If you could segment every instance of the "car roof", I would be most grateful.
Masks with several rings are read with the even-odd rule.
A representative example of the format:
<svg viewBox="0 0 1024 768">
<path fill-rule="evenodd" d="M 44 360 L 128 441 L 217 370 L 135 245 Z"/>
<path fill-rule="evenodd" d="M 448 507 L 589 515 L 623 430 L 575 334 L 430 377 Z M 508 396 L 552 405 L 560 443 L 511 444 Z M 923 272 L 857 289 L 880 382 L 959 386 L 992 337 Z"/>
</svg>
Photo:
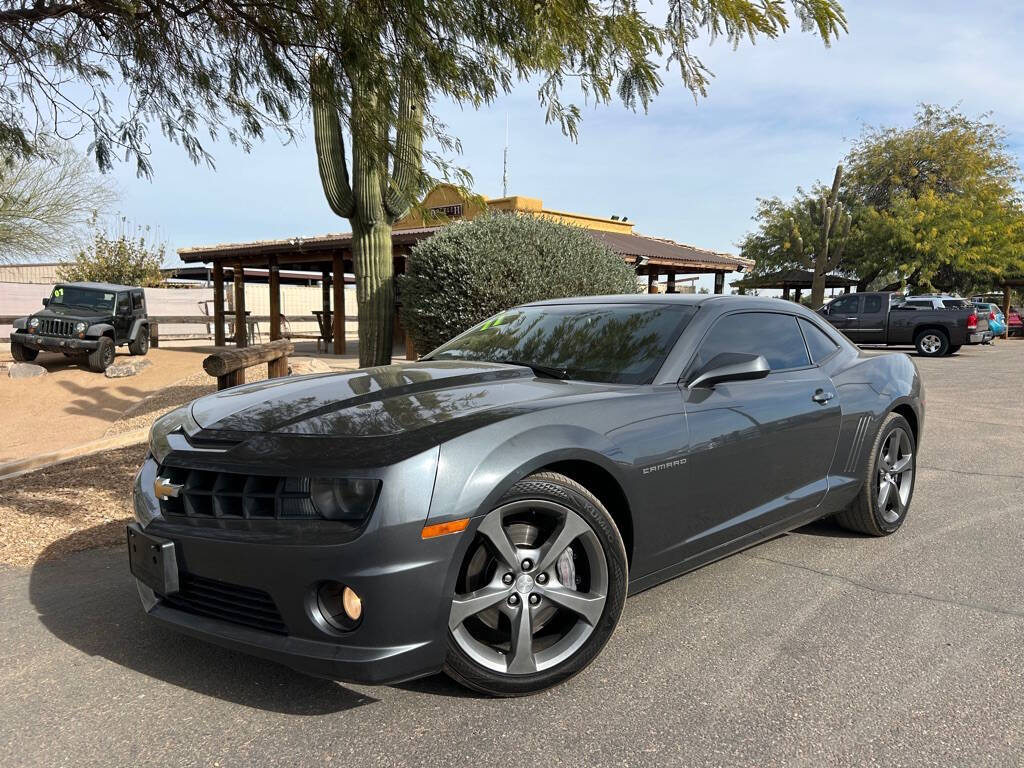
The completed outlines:
<svg viewBox="0 0 1024 768">
<path fill-rule="evenodd" d="M 140 287 L 98 282 L 61 282 L 56 285 L 80 287 L 95 290 L 110 291 L 115 291 L 142 290 Z"/>
<path fill-rule="evenodd" d="M 731 302 L 738 304 L 778 308 L 780 299 L 771 297 L 760 297 L 744 295 L 702 294 L 618 294 L 572 297 L 543 300 L 524 304 L 519 306 L 545 306 L 591 304 L 644 304 L 698 306 L 711 302 Z M 792 302 L 786 303 L 794 307 Z"/>
</svg>

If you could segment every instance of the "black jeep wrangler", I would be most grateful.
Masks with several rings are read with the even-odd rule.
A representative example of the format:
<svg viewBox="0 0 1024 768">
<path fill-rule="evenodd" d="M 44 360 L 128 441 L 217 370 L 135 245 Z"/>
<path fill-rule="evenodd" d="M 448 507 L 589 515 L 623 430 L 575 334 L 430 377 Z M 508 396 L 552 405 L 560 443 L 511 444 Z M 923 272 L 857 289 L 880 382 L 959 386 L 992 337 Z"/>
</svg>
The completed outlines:
<svg viewBox="0 0 1024 768">
<path fill-rule="evenodd" d="M 91 370 L 104 372 L 114 361 L 116 347 L 126 345 L 132 355 L 145 355 L 149 346 L 149 323 L 146 312 L 143 288 L 101 283 L 67 283 L 56 285 L 48 299 L 43 299 L 43 310 L 28 317 L 16 319 L 11 337 L 11 353 L 16 361 L 29 362 L 36 358 L 40 350 L 62 353 L 70 357 L 87 358 Z"/>
</svg>

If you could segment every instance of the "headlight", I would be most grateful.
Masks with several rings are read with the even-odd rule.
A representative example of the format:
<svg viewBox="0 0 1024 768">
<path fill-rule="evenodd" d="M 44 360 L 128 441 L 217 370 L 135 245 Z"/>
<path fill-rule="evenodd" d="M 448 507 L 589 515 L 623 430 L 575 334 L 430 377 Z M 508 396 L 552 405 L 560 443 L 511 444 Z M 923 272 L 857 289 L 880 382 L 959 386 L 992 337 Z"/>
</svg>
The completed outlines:
<svg viewBox="0 0 1024 768">
<path fill-rule="evenodd" d="M 373 508 L 382 482 L 378 479 L 362 478 L 335 479 L 327 478 L 312 478 L 310 488 L 311 500 L 318 513 L 326 519 L 360 523 L 368 517 Z"/>
<path fill-rule="evenodd" d="M 28 326 L 32 328 L 37 328 L 40 324 L 40 320 L 36 317 L 32 317 L 28 322 Z"/>
<path fill-rule="evenodd" d="M 149 439 L 150 451 L 158 463 L 162 463 L 167 454 L 172 450 L 169 441 L 169 436 L 176 431 L 181 430 L 190 434 L 196 432 L 201 428 L 192 415 L 190 403 L 165 414 L 154 423 L 151 429 Z"/>
<path fill-rule="evenodd" d="M 75 333 L 84 333 L 87 327 L 86 323 L 82 322 L 78 322 L 74 327 Z"/>
</svg>

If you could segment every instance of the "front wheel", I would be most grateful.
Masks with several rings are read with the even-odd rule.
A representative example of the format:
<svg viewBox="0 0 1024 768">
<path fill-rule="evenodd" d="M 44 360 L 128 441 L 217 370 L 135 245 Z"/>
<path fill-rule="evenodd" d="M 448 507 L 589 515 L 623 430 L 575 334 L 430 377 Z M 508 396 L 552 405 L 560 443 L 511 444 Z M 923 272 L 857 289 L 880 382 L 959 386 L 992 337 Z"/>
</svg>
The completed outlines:
<svg viewBox="0 0 1024 768">
<path fill-rule="evenodd" d="M 494 696 L 517 696 L 531 694 L 562 682 L 588 666 L 608 641 L 619 619 L 627 590 L 628 567 L 623 541 L 609 513 L 595 496 L 573 480 L 557 473 L 545 472 L 532 475 L 518 482 L 483 519 L 461 565 L 450 610 L 446 673 L 461 684 Z"/>
<path fill-rule="evenodd" d="M 38 350 L 26 346 L 19 342 L 12 341 L 10 344 L 10 351 L 15 361 L 20 362 L 32 362 L 38 357 Z"/>
<path fill-rule="evenodd" d="M 957 352 L 961 349 L 962 345 L 950 345 L 947 350 L 946 354 L 949 355 L 955 354 Z"/>
<path fill-rule="evenodd" d="M 93 371 L 102 373 L 113 363 L 115 355 L 115 345 L 111 338 L 104 336 L 99 339 L 99 346 L 88 355 L 88 360 L 89 366 Z"/>
<path fill-rule="evenodd" d="M 946 355 L 949 346 L 949 340 L 947 336 L 944 332 L 937 330 L 928 330 L 920 332 L 915 339 L 915 344 L 918 354 L 927 357 L 938 357 Z"/>
<path fill-rule="evenodd" d="M 844 528 L 873 536 L 886 536 L 896 531 L 904 522 L 912 499 L 916 465 L 916 442 L 909 424 L 904 417 L 896 413 L 889 413 L 883 421 L 872 447 L 862 474 L 864 482 L 860 492 L 849 507 L 835 516 L 837 522 Z"/>
</svg>

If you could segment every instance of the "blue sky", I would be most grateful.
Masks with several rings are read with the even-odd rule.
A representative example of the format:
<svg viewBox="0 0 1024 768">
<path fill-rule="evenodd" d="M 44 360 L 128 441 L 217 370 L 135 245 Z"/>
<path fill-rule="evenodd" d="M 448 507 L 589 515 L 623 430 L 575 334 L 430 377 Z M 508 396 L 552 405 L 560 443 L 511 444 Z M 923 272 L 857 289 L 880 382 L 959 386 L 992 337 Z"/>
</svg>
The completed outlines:
<svg viewBox="0 0 1024 768">
<path fill-rule="evenodd" d="M 827 50 L 817 38 L 794 29 L 779 39 L 733 49 L 722 40 L 695 49 L 715 74 L 707 98 L 696 103 L 671 71 L 664 74 L 665 87 L 647 114 L 629 112 L 619 105 L 585 110 L 578 143 L 565 139 L 556 126 L 545 124 L 533 90 L 528 84 L 480 112 L 440 103 L 440 116 L 462 140 L 464 151 L 459 163 L 473 174 L 477 193 L 501 195 L 501 166 L 506 114 L 511 128 L 510 193 L 543 198 L 545 207 L 599 215 L 625 215 L 636 222 L 636 231 L 730 252 L 750 227 L 757 196 L 785 195 L 831 173 L 863 125 L 907 124 L 920 101 L 959 106 L 970 115 L 988 112 L 1009 131 L 1011 145 L 1019 156 L 1024 149 L 1024 101 L 1020 99 L 1024 58 L 1018 33 L 1024 28 L 1024 6 L 1010 2 L 949 2 L 938 0 L 874 3 L 846 2 L 850 30 Z M 224 142 L 213 146 L 217 170 L 191 166 L 181 150 L 153 136 L 153 181 L 136 179 L 131 166 L 114 171 L 124 215 L 140 224 L 156 225 L 171 247 L 346 231 L 349 225 L 329 212 L 320 188 L 309 128 L 297 144 L 284 146 L 272 137 L 246 154 Z M 662 19 L 662 10 L 653 5 L 651 16 Z"/>
</svg>

